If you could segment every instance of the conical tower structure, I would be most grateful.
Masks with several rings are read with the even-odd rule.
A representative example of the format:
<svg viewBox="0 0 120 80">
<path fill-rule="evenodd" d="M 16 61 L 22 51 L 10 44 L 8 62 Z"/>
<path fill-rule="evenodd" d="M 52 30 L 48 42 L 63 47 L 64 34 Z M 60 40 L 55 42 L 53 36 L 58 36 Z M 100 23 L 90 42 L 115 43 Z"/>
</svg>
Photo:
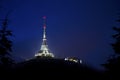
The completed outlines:
<svg viewBox="0 0 120 80">
<path fill-rule="evenodd" d="M 43 19 L 44 19 L 43 30 L 43 35 L 42 44 L 40 50 L 39 49 L 38 53 L 35 54 L 36 57 L 54 57 L 53 53 L 51 53 L 49 49 L 47 44 L 46 33 L 46 16 L 44 16 Z"/>
</svg>

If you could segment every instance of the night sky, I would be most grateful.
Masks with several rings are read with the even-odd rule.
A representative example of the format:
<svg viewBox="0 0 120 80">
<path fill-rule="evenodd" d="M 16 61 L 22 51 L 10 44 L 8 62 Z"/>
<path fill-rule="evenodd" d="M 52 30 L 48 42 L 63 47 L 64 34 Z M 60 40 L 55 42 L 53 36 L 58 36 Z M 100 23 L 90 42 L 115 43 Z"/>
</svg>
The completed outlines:
<svg viewBox="0 0 120 80">
<path fill-rule="evenodd" d="M 8 12 L 10 12 L 9 17 L 9 24 L 8 28 L 12 30 L 14 36 L 12 37 L 13 43 L 13 54 L 16 58 L 16 60 L 23 59 L 28 59 L 34 57 L 35 53 L 39 51 L 42 40 L 42 31 L 43 21 L 42 17 L 45 16 L 47 17 L 47 38 L 48 46 L 55 56 L 61 58 L 72 56 L 77 57 L 81 59 L 86 63 L 97 68 L 101 69 L 101 68 L 100 64 L 104 63 L 109 55 L 113 54 L 114 52 L 111 46 L 110 45 L 114 40 L 113 41 L 112 34 L 116 33 L 112 30 L 112 27 L 116 25 L 115 21 L 118 17 L 118 13 L 120 12 L 120 8 L 119 3 L 120 5 L 120 0 L 0 0 L 0 18 L 3 19 Z"/>
</svg>

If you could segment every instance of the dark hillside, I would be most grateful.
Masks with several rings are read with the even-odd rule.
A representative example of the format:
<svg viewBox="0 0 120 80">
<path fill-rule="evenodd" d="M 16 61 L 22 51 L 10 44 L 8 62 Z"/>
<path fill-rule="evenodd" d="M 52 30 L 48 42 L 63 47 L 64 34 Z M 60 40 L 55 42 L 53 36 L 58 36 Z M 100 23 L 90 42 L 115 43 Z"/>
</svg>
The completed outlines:
<svg viewBox="0 0 120 80">
<path fill-rule="evenodd" d="M 91 79 L 89 80 L 97 79 L 97 80 L 101 78 L 101 77 L 100 73 L 96 70 L 90 68 L 82 64 L 68 61 L 66 61 L 63 59 L 59 59 L 43 58 L 34 58 L 36 59 L 32 59 L 21 63 L 19 63 L 15 66 L 14 67 L 10 72 L 12 73 L 10 77 L 11 78 L 16 80 L 19 79 L 21 80 L 28 79 L 26 80 L 30 79 L 34 80 L 35 79 L 39 80 L 44 79 L 71 79 L 71 78 L 78 79 L 86 80 Z"/>
</svg>

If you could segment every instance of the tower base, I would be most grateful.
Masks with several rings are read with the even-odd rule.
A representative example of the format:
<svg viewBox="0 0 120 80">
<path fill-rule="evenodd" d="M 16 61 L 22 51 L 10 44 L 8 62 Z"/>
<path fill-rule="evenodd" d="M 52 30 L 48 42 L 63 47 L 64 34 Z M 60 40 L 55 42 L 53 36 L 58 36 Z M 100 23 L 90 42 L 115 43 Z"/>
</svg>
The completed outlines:
<svg viewBox="0 0 120 80">
<path fill-rule="evenodd" d="M 34 57 L 52 57 L 53 59 L 54 55 L 51 53 L 38 53 L 34 55 L 36 56 Z"/>
</svg>

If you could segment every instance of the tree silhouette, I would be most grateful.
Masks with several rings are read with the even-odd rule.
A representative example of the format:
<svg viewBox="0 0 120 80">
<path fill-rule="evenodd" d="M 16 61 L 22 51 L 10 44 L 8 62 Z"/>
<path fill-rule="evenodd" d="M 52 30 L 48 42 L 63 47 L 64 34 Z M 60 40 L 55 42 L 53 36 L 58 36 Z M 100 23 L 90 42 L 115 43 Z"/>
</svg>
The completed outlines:
<svg viewBox="0 0 120 80">
<path fill-rule="evenodd" d="M 12 31 L 11 30 L 7 30 L 8 22 L 7 16 L 3 21 L 1 26 L 0 35 L 0 63 L 5 66 L 7 66 L 11 64 L 12 62 L 13 64 L 13 61 L 11 57 L 12 47 L 12 42 L 9 38 L 9 36 L 12 36 Z"/>
<path fill-rule="evenodd" d="M 111 77 L 115 79 L 115 78 L 119 78 L 120 80 L 120 77 L 117 75 L 120 74 L 120 27 L 116 27 L 118 26 L 114 27 L 113 26 L 113 31 L 114 29 L 117 33 L 111 36 L 116 40 L 114 43 L 111 44 L 111 45 L 115 53 L 114 55 L 110 56 L 110 57 L 105 64 L 102 65 L 105 67 L 107 74 Z M 120 19 L 119 19 L 116 21 L 120 23 Z"/>
</svg>

